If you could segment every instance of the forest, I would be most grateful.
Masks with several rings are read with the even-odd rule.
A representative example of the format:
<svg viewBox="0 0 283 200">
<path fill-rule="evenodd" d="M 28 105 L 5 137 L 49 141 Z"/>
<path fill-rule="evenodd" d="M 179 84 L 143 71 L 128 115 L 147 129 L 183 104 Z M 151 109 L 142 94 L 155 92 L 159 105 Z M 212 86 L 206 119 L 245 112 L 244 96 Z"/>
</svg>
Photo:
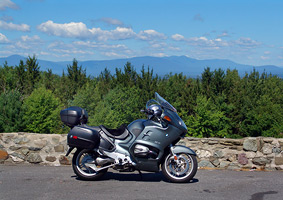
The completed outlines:
<svg viewBox="0 0 283 200">
<path fill-rule="evenodd" d="M 89 117 L 88 125 L 95 126 L 102 124 L 114 129 L 122 124 L 128 124 L 137 118 L 147 118 L 140 110 L 145 108 L 146 101 L 155 97 L 153 92 L 157 92 L 175 107 L 188 128 L 187 136 L 196 137 L 207 137 L 234 138 L 263 136 L 268 137 L 283 137 L 283 79 L 266 73 L 261 74 L 255 70 L 248 72 L 241 78 L 237 70 L 229 69 L 225 71 L 221 69 L 212 70 L 208 66 L 198 78 L 191 78 L 181 74 L 168 74 L 164 76 L 159 76 L 149 67 L 143 67 L 141 71 L 137 72 L 130 62 L 126 63 L 122 69 L 116 68 L 115 73 L 111 74 L 107 68 L 99 74 L 87 76 L 84 66 L 80 66 L 76 58 L 61 75 L 53 74 L 51 69 L 42 72 L 35 56 L 29 56 L 25 61 L 21 60 L 17 66 L 9 66 L 7 62 L 0 65 L 0 132 L 23 132 L 46 133 L 68 133 L 69 127 L 63 127 L 60 118 L 60 110 L 71 106 L 79 106 L 87 110 Z"/>
</svg>

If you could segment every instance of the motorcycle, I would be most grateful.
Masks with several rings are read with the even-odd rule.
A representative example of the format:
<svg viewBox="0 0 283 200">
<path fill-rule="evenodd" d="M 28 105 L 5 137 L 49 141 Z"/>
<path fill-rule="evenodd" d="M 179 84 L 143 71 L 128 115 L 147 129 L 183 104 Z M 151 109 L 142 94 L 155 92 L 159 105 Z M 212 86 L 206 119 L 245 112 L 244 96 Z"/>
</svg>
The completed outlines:
<svg viewBox="0 0 283 200">
<path fill-rule="evenodd" d="M 70 107 L 60 111 L 61 121 L 71 129 L 67 136 L 67 142 L 70 147 L 66 155 L 67 157 L 75 147 L 76 149 L 72 159 L 72 165 L 74 172 L 80 179 L 87 180 L 97 180 L 106 173 L 109 168 L 122 172 L 144 171 L 153 172 L 159 172 L 161 167 L 162 173 L 169 181 L 179 183 L 188 182 L 195 176 L 198 167 L 195 152 L 186 146 L 176 145 L 180 139 L 184 137 L 187 132 L 187 127 L 177 113 L 177 110 L 168 102 L 157 93 L 155 93 L 155 99 L 149 100 L 146 104 L 146 109 L 141 111 L 147 115 L 147 119 L 138 119 L 134 121 L 127 126 L 122 126 L 117 129 L 110 129 L 102 125 L 93 127 L 86 125 L 88 119 L 88 115 L 86 111 L 79 107 Z"/>
</svg>

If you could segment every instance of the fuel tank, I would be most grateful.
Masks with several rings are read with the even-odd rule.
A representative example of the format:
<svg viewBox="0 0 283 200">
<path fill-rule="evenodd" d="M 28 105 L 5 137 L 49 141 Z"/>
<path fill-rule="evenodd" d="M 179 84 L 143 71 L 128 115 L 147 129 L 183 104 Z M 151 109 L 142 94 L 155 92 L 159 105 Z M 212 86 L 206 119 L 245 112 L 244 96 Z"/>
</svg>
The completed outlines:
<svg viewBox="0 0 283 200">
<path fill-rule="evenodd" d="M 144 130 L 145 127 L 144 123 L 148 120 L 143 119 L 139 119 L 132 122 L 132 123 L 127 126 L 129 127 L 127 127 L 130 132 L 134 135 L 136 136 L 134 137 L 138 137 L 143 130 Z"/>
</svg>

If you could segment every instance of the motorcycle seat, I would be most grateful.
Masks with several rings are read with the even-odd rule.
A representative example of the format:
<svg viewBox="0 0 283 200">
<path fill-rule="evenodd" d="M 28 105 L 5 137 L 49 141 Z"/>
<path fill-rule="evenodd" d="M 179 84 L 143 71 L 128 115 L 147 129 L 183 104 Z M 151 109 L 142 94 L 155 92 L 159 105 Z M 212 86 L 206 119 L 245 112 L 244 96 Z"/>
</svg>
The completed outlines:
<svg viewBox="0 0 283 200">
<path fill-rule="evenodd" d="M 102 125 L 99 126 L 106 135 L 112 138 L 119 139 L 123 140 L 123 139 L 127 138 L 127 137 L 129 134 L 129 132 L 126 126 L 126 125 L 122 124 L 124 125 L 122 125 L 117 129 L 110 129 Z"/>
<path fill-rule="evenodd" d="M 89 129 L 93 130 L 97 132 L 101 131 L 101 128 L 98 126 L 89 126 L 85 124 L 82 124 L 84 125 L 80 125 L 82 126 Z"/>
</svg>

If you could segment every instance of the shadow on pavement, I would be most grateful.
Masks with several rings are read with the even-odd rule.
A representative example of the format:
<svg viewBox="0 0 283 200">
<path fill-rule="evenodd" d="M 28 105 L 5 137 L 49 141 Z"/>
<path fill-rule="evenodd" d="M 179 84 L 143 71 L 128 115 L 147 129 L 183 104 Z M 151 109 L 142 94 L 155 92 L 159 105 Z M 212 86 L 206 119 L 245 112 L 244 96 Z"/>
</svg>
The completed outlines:
<svg viewBox="0 0 283 200">
<path fill-rule="evenodd" d="M 161 182 L 161 181 L 170 183 L 171 182 L 166 179 L 165 179 L 161 172 L 155 173 L 150 173 L 148 172 L 142 173 L 142 175 L 134 173 L 118 173 L 108 172 L 100 179 L 96 181 L 106 181 L 110 180 L 125 181 L 145 182 Z M 182 183 L 185 184 L 195 183 L 199 182 L 199 180 L 194 178 L 188 183 Z M 77 180 L 84 181 L 79 179 L 75 176 Z"/>
</svg>

